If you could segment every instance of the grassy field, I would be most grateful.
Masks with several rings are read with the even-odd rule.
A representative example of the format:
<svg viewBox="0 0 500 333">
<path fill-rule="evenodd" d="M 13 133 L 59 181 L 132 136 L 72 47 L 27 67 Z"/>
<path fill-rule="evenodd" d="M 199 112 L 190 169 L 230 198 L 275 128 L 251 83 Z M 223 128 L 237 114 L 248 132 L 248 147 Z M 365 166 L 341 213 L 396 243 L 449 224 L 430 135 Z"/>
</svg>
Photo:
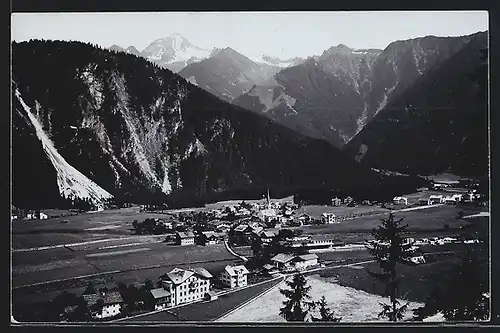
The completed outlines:
<svg viewBox="0 0 500 333">
<path fill-rule="evenodd" d="M 222 201 L 205 205 L 205 208 L 210 210 L 215 209 L 219 209 L 223 207 L 223 206 L 232 205 L 237 205 L 244 201 L 247 203 L 250 203 L 265 204 L 267 199 L 263 199 L 245 200 L 241 199 L 239 200 L 232 200 Z M 277 198 L 271 198 L 271 202 L 278 202 L 282 204 L 285 203 L 293 203 L 293 196 L 289 196 L 291 197 L 280 198 L 276 199 Z"/>
<path fill-rule="evenodd" d="M 210 302 L 201 302 L 174 309 L 140 317 L 127 320 L 123 322 L 144 322 L 181 321 L 211 321 L 221 316 L 235 308 L 244 302 L 279 283 L 281 281 L 279 280 L 265 282 L 259 285 L 250 287 L 236 292 L 220 296 L 217 300 Z"/>
<path fill-rule="evenodd" d="M 404 217 L 404 223 L 408 225 L 408 230 L 420 232 L 442 230 L 446 223 L 452 229 L 467 225 L 469 223 L 464 220 L 457 220 L 456 217 L 461 209 L 451 206 L 441 206 L 418 210 L 403 212 L 394 212 L 396 218 Z M 369 233 L 372 229 L 377 227 L 380 223 L 381 218 L 387 218 L 387 216 L 363 216 L 355 219 L 341 221 L 338 223 L 306 226 L 301 228 L 305 234 L 318 234 L 341 233 Z"/>
<path fill-rule="evenodd" d="M 383 301 L 382 297 L 359 290 L 353 288 L 341 286 L 337 284 L 331 283 L 315 276 L 306 277 L 307 283 L 310 287 L 309 294 L 311 298 L 310 301 L 317 301 L 324 295 L 328 306 L 336 316 L 340 316 L 343 322 L 355 322 L 380 321 L 377 315 L 380 311 L 380 307 L 379 302 Z M 264 295 L 254 300 L 227 316 L 221 319 L 220 322 L 230 323 L 233 322 L 259 322 L 282 323 L 286 322 L 284 318 L 279 315 L 279 311 L 285 298 L 281 293 L 279 289 L 288 289 L 285 283 L 281 283 L 278 288 L 273 289 Z M 410 304 L 411 308 L 418 306 L 417 304 Z M 313 313 L 318 316 L 317 312 L 313 310 Z"/>
<path fill-rule="evenodd" d="M 450 270 L 458 260 L 456 255 L 447 255 L 443 256 L 426 256 L 428 263 L 415 266 L 403 265 L 398 265 L 398 272 L 401 276 L 400 295 L 405 295 L 405 298 L 411 301 L 424 302 L 434 287 L 441 285 L 442 277 L 447 275 Z M 368 271 L 380 271 L 377 263 L 368 263 L 363 265 L 362 269 L 350 267 L 327 269 L 317 274 L 326 281 L 334 282 L 341 285 L 365 291 L 373 294 L 384 295 L 386 286 L 369 275 Z"/>
<path fill-rule="evenodd" d="M 12 223 L 12 245 L 14 249 L 21 248 L 28 248 L 52 245 L 81 242 L 99 239 L 112 238 L 117 238 L 125 236 L 130 236 L 132 233 L 132 222 L 135 220 L 142 221 L 148 218 L 164 218 L 166 214 L 140 212 L 138 207 L 133 207 L 92 213 L 85 213 L 72 216 L 67 216 L 54 218 L 50 218 L 46 220 L 17 220 Z M 60 222 L 67 219 L 68 223 L 62 223 Z"/>
<path fill-rule="evenodd" d="M 305 213 L 311 216 L 316 218 L 320 218 L 322 213 L 332 213 L 338 216 L 345 216 L 351 214 L 358 214 L 379 213 L 388 212 L 388 209 L 381 208 L 378 206 L 361 206 L 353 207 L 339 206 L 315 205 L 307 205 L 299 208 L 296 213 L 300 215 Z"/>
<path fill-rule="evenodd" d="M 219 244 L 207 246 L 170 246 L 163 243 L 154 243 L 156 244 L 139 245 L 131 247 L 104 250 L 94 249 L 86 251 L 73 251 L 65 249 L 55 249 L 32 252 L 19 252 L 13 253 L 13 285 L 17 286 L 51 280 L 117 270 L 129 270 L 156 265 L 164 266 L 179 265 L 184 263 L 235 259 L 225 248 L 223 244 Z M 139 249 L 150 249 L 147 251 L 119 253 L 115 250 L 130 250 L 134 248 Z M 88 256 L 94 254 L 103 254 L 111 252 L 115 255 L 101 256 Z"/>
</svg>

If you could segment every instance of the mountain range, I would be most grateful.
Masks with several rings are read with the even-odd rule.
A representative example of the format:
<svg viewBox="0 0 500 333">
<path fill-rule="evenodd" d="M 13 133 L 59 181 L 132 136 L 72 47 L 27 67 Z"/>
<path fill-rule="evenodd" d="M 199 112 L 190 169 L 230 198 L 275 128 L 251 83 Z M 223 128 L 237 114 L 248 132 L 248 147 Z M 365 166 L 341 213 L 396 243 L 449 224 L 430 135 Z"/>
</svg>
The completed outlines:
<svg viewBox="0 0 500 333">
<path fill-rule="evenodd" d="M 312 137 L 324 139 L 340 148 L 348 142 L 387 105 L 387 103 L 413 85 L 418 78 L 443 63 L 470 42 L 476 35 L 459 37 L 438 37 L 430 36 L 392 43 L 383 50 L 370 49 L 364 50 L 355 50 L 341 44 L 327 50 L 318 57 L 312 57 L 299 65 L 286 68 L 273 75 L 270 79 L 254 87 L 247 93 L 237 98 L 233 103 L 262 114 L 294 130 Z"/>
<path fill-rule="evenodd" d="M 338 149 L 324 141 L 311 138 L 295 132 L 262 116 L 226 102 L 191 84 L 180 76 L 132 54 L 109 51 L 78 42 L 44 41 L 13 43 L 12 81 L 13 121 L 13 203 L 18 207 L 53 207 L 68 199 L 81 198 L 97 204 L 113 197 L 136 202 L 144 202 L 168 196 L 169 200 L 193 199 L 200 196 L 254 188 L 272 188 L 329 187 L 343 190 L 369 186 L 376 188 L 383 183 L 384 177 L 351 159 Z"/>
<path fill-rule="evenodd" d="M 488 170 L 487 79 L 487 65 L 481 55 L 487 48 L 487 33 L 459 37 L 425 37 L 391 43 L 386 49 L 354 49 L 342 44 L 327 49 L 320 55 L 286 61 L 262 55 L 261 62 L 250 59 L 231 48 L 204 50 L 193 45 L 178 34 L 154 41 L 142 53 L 131 45 L 125 49 L 115 45 L 106 50 L 80 42 L 34 41 L 13 44 L 13 91 L 13 197 L 15 205 L 21 207 L 54 207 L 72 198 L 86 199 L 97 204 L 111 198 L 139 202 L 168 199 L 175 201 L 271 188 L 287 191 L 303 188 L 335 189 L 365 195 L 383 192 L 390 188 L 400 194 L 422 182 L 413 176 L 449 172 L 469 176 L 485 176 Z M 410 175 L 402 178 L 395 173 Z M 35 165 L 37 173 L 30 172 Z"/>
<path fill-rule="evenodd" d="M 222 50 L 215 47 L 208 49 L 202 48 L 192 44 L 188 39 L 177 33 L 174 33 L 166 37 L 157 39 L 152 42 L 142 51 L 138 51 L 135 47 L 131 46 L 125 49 L 116 45 L 112 45 L 109 49 L 116 52 L 122 52 L 131 53 L 135 55 L 143 57 L 162 67 L 177 73 L 187 66 L 193 63 L 199 62 L 212 56 Z M 262 54 L 252 59 L 255 63 L 278 68 L 283 68 L 295 65 L 301 63 L 304 59 L 298 57 L 283 60 L 283 59 Z"/>
<path fill-rule="evenodd" d="M 222 99 L 230 102 L 239 96 L 248 91 L 254 86 L 264 81 L 280 70 L 282 68 L 265 64 L 259 64 L 255 62 L 234 50 L 228 47 L 220 50 L 214 50 L 210 57 L 204 60 L 190 64 L 178 73 L 192 83 Z"/>
<path fill-rule="evenodd" d="M 414 84 L 392 99 L 343 149 L 353 158 L 365 165 L 382 170 L 387 169 L 407 174 L 436 174 L 444 172 L 477 177 L 488 177 L 488 119 L 487 92 L 488 69 L 487 64 L 487 36 L 483 33 L 476 35 L 461 49 L 439 64 L 428 70 L 416 80 Z"/>
</svg>

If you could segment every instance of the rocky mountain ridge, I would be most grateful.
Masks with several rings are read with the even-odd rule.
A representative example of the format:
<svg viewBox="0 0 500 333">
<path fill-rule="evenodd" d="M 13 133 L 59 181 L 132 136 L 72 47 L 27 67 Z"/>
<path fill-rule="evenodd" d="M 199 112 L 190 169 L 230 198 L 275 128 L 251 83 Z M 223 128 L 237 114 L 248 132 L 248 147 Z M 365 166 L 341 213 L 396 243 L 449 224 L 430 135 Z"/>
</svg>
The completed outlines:
<svg viewBox="0 0 500 333">
<path fill-rule="evenodd" d="M 253 188 L 267 188 L 332 187 L 342 189 L 380 185 L 383 178 L 369 169 L 361 166 L 324 141 L 308 138 L 266 118 L 223 101 L 201 89 L 188 83 L 181 77 L 131 54 L 112 52 L 78 42 L 33 41 L 13 44 L 13 110 L 13 203 L 19 207 L 56 207 L 62 197 L 82 197 L 100 203 L 111 195 L 116 199 L 138 202 L 149 202 L 166 197 L 173 202 L 231 191 Z"/>
<path fill-rule="evenodd" d="M 460 50 L 476 36 L 484 33 L 478 33 L 473 35 L 458 37 L 440 37 L 430 36 L 403 41 L 396 41 L 383 50 L 354 50 L 342 44 L 328 49 L 321 56 L 311 57 L 299 65 L 287 68 L 277 73 L 270 79 L 236 99 L 234 103 L 255 112 L 264 114 L 279 123 L 312 137 L 325 139 L 336 146 L 341 147 L 348 142 L 386 106 L 389 101 L 413 85 L 418 78 L 428 71 L 444 62 Z M 291 107 L 290 100 L 295 100 L 295 106 Z M 324 81 L 321 87 L 315 83 Z M 338 100 L 343 97 L 348 96 L 347 100 Z"/>
</svg>

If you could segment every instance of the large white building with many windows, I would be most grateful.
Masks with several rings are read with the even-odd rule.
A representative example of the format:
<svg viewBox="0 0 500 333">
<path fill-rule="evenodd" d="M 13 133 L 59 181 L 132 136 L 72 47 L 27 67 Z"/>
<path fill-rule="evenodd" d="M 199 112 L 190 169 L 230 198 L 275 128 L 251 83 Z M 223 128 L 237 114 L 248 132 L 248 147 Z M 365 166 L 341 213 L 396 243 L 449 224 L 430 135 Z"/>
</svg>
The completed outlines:
<svg viewBox="0 0 500 333">
<path fill-rule="evenodd" d="M 170 304 L 164 304 L 167 306 L 174 306 L 203 299 L 210 290 L 210 280 L 213 276 L 204 268 L 197 268 L 185 270 L 178 268 L 174 268 L 174 269 L 162 277 L 162 281 L 163 289 L 170 294 Z M 168 299 L 165 294 L 161 296 Z"/>
<path fill-rule="evenodd" d="M 221 273 L 220 277 L 220 281 L 225 285 L 231 288 L 235 288 L 247 286 L 247 276 L 249 272 L 245 266 L 241 265 L 236 265 L 232 266 L 228 264 Z"/>
</svg>

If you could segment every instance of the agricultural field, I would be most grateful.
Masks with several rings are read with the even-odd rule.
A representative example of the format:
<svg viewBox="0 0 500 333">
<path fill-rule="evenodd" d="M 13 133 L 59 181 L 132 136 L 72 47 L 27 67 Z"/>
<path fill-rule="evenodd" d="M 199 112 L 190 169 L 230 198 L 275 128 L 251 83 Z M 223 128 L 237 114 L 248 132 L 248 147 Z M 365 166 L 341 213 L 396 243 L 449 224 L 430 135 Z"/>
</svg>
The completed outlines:
<svg viewBox="0 0 500 333">
<path fill-rule="evenodd" d="M 461 209 L 466 214 L 468 213 L 466 209 L 450 205 L 439 206 L 423 209 L 400 212 L 393 212 L 396 218 L 404 217 L 404 223 L 408 224 L 408 231 L 423 232 L 441 230 L 447 225 L 451 229 L 458 229 L 468 224 L 467 221 L 456 218 Z M 305 226 L 300 228 L 304 234 L 318 234 L 341 233 L 369 233 L 380 224 L 380 218 L 387 218 L 387 213 L 382 215 L 364 216 L 331 224 Z M 470 212 L 478 212 L 479 208 L 470 208 Z"/>
<path fill-rule="evenodd" d="M 239 204 L 243 201 L 247 203 L 267 204 L 266 203 L 266 199 L 256 199 L 252 200 L 250 199 L 244 200 L 245 199 L 241 199 L 237 200 L 232 200 L 222 201 L 205 205 L 205 209 L 213 210 L 214 209 L 219 209 L 225 206 L 230 205 L 235 205 Z M 291 197 L 279 198 L 280 199 L 272 198 L 271 199 L 272 202 L 278 202 L 282 204 L 287 203 L 293 203 L 293 196 L 289 196 Z"/>
<path fill-rule="evenodd" d="M 414 266 L 410 265 L 398 265 L 398 272 L 401 276 L 400 294 L 405 295 L 405 299 L 417 302 L 425 302 L 431 291 L 436 287 L 441 286 L 442 280 L 459 260 L 457 254 L 440 252 L 436 247 L 433 251 L 425 255 L 427 263 Z M 377 295 L 384 295 L 385 289 L 384 285 L 369 275 L 368 271 L 379 272 L 379 267 L 377 263 L 373 262 L 357 266 L 326 269 L 321 271 L 318 276 L 324 280 L 344 286 L 353 288 Z M 488 264 L 486 258 L 484 258 L 484 266 L 486 270 Z"/>
<path fill-rule="evenodd" d="M 338 216 L 345 216 L 353 214 L 360 215 L 368 214 L 385 213 L 390 210 L 382 208 L 378 206 L 359 205 L 355 207 L 339 206 L 317 205 L 305 205 L 296 210 L 296 214 L 300 215 L 305 213 L 315 218 L 320 218 L 322 213 L 332 213 Z"/>
<path fill-rule="evenodd" d="M 86 213 L 70 216 L 51 218 L 44 220 L 14 220 L 12 223 L 12 246 L 14 249 L 23 248 L 30 248 L 53 245 L 83 242 L 101 239 L 126 237 L 131 235 L 133 230 L 132 223 L 135 220 L 142 221 L 148 218 L 165 218 L 166 214 L 142 212 L 139 212 L 139 207 L 133 207 L 90 213 Z M 67 223 L 62 223 L 62 221 L 67 221 Z"/>
<path fill-rule="evenodd" d="M 382 321 L 377 317 L 380 310 L 379 302 L 385 300 L 380 296 L 349 287 L 345 287 L 325 280 L 315 275 L 311 275 L 306 278 L 309 286 L 311 287 L 309 294 L 312 300 L 317 301 L 324 295 L 329 306 L 333 311 L 336 316 L 340 316 L 343 322 L 353 322 Z M 279 315 L 279 310 L 285 297 L 281 294 L 279 289 L 287 289 L 286 283 L 282 282 L 278 287 L 270 291 L 264 295 L 252 301 L 219 321 L 228 323 L 235 322 L 286 322 L 284 318 Z M 421 306 L 421 303 L 412 302 L 409 308 L 415 308 Z M 411 311 L 409 311 L 406 317 L 411 316 Z"/>
<path fill-rule="evenodd" d="M 162 243 L 153 243 L 109 249 L 95 249 L 76 251 L 69 249 L 62 248 L 31 252 L 13 252 L 13 287 L 35 283 L 84 275 L 116 271 L 127 271 L 155 266 L 168 266 L 186 263 L 201 263 L 209 261 L 232 260 L 236 259 L 225 249 L 223 244 L 210 245 L 205 247 L 196 245 L 190 246 L 173 246 Z"/>
</svg>

